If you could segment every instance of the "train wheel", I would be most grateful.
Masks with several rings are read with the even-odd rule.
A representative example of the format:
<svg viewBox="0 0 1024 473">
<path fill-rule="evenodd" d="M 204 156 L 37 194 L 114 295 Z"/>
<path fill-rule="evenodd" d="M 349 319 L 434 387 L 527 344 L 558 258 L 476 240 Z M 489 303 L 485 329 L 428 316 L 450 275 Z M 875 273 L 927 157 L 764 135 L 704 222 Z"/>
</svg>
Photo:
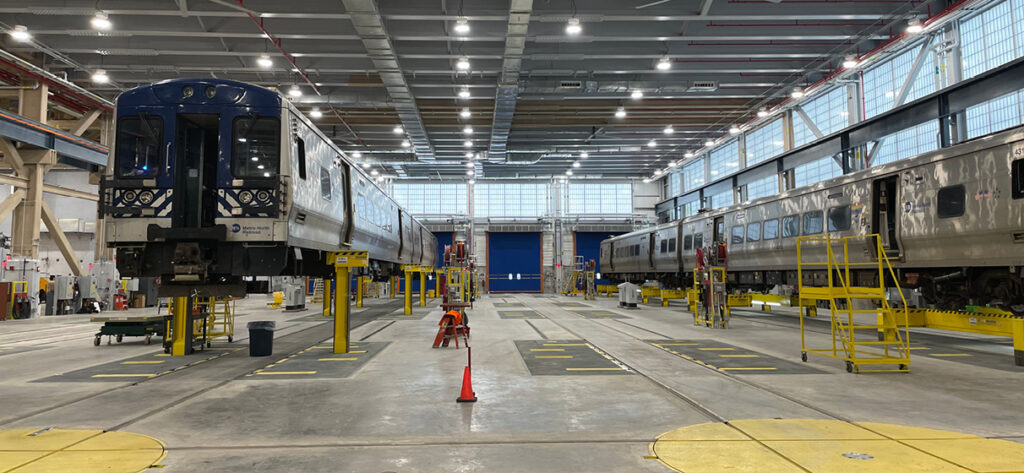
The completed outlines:
<svg viewBox="0 0 1024 473">
<path fill-rule="evenodd" d="M 846 371 L 850 373 L 853 373 L 854 371 L 854 366 L 852 363 L 852 362 L 847 361 L 846 364 Z"/>
</svg>

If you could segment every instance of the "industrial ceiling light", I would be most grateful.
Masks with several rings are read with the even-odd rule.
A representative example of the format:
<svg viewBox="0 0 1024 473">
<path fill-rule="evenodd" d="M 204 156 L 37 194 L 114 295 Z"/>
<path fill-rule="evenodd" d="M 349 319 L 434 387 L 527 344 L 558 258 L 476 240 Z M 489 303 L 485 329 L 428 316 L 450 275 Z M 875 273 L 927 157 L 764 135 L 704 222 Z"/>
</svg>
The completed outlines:
<svg viewBox="0 0 1024 473">
<path fill-rule="evenodd" d="M 802 98 L 805 94 L 804 90 L 800 87 L 797 87 L 792 90 L 791 95 L 792 98 L 797 99 Z"/>
<path fill-rule="evenodd" d="M 855 68 L 860 64 L 856 57 L 857 56 L 849 55 L 844 58 L 843 64 L 842 62 L 842 67 L 846 69 L 851 69 Z"/>
<path fill-rule="evenodd" d="M 107 14 L 99 10 L 95 15 L 90 21 L 93 28 L 99 30 L 103 31 L 110 30 L 112 26 Z"/>
<path fill-rule="evenodd" d="M 641 99 L 644 95 L 645 94 L 641 91 L 639 90 L 635 90 L 631 93 L 631 97 L 634 99 Z"/>
<path fill-rule="evenodd" d="M 453 29 L 457 34 L 466 34 L 470 32 L 470 27 L 468 19 L 464 17 L 459 17 L 456 21 L 455 25 Z"/>
<path fill-rule="evenodd" d="M 292 85 L 288 91 L 288 95 L 294 98 L 302 97 L 303 93 L 300 88 L 296 85 Z"/>
<path fill-rule="evenodd" d="M 920 19 L 914 18 L 908 20 L 906 32 L 910 34 L 915 34 L 919 33 L 923 31 L 924 27 Z"/>
<path fill-rule="evenodd" d="M 466 173 L 467 176 L 471 176 L 475 175 L 475 171 L 471 169 L 472 170 L 468 170 Z"/>
<path fill-rule="evenodd" d="M 709 139 L 704 142 L 704 146 L 706 147 L 710 147 L 714 145 L 715 143 L 714 141 Z"/>
<path fill-rule="evenodd" d="M 375 169 L 370 172 L 370 173 L 372 176 L 376 176 L 380 173 Z"/>
<path fill-rule="evenodd" d="M 468 107 L 464 107 L 460 113 L 460 117 L 466 119 L 470 118 L 472 114 L 471 113 L 470 109 Z"/>
<path fill-rule="evenodd" d="M 589 153 L 585 151 L 583 152 L 581 152 L 579 156 L 581 159 L 585 159 L 589 158 Z"/>
<path fill-rule="evenodd" d="M 32 35 L 28 31 L 27 27 L 23 25 L 15 25 L 9 32 L 10 37 L 14 40 L 18 42 L 27 42 L 32 39 Z"/>
<path fill-rule="evenodd" d="M 465 153 L 465 157 L 468 159 L 472 159 L 474 157 L 474 153 L 470 151 L 469 151 Z"/>
<path fill-rule="evenodd" d="M 670 162 L 669 164 L 668 162 L 668 167 L 671 168 L 675 167 L 679 164 L 676 162 Z"/>
<path fill-rule="evenodd" d="M 577 162 L 573 162 L 572 166 L 575 168 L 579 168 L 581 166 L 580 162 L 576 161 Z"/>
<path fill-rule="evenodd" d="M 669 71 L 672 67 L 671 59 L 667 56 L 660 59 L 656 65 L 657 70 L 664 71 Z"/>
<path fill-rule="evenodd" d="M 473 143 L 471 140 L 467 140 L 463 142 L 464 146 L 464 147 L 471 148 L 469 147 L 473 147 Z"/>
<path fill-rule="evenodd" d="M 476 181 L 474 179 L 470 179 L 469 181 L 468 179 L 468 184 L 471 185 L 475 184 Z"/>
<path fill-rule="evenodd" d="M 658 169 L 659 170 L 655 170 L 653 174 L 655 175 L 653 176 L 658 176 L 662 174 L 662 170 Z"/>
<path fill-rule="evenodd" d="M 466 99 L 470 98 L 471 94 L 468 88 L 462 88 L 458 93 L 458 97 L 461 98 Z"/>
<path fill-rule="evenodd" d="M 474 156 L 474 159 L 480 159 L 482 156 L 480 152 L 476 152 Z"/>
<path fill-rule="evenodd" d="M 766 108 L 762 108 L 758 110 L 757 115 L 758 117 L 762 118 L 768 116 L 768 111 Z"/>
<path fill-rule="evenodd" d="M 465 165 L 467 167 L 472 167 L 475 165 L 471 162 L 466 162 Z M 472 153 L 469 154 L 472 155 Z"/>
<path fill-rule="evenodd" d="M 623 118 L 627 115 L 626 111 L 624 107 L 619 107 L 615 113 L 614 117 L 619 118 Z"/>
<path fill-rule="evenodd" d="M 473 134 L 474 129 L 470 126 L 466 126 L 465 128 L 464 126 L 463 133 L 466 134 Z"/>
<path fill-rule="evenodd" d="M 674 134 L 675 131 L 672 125 L 669 125 L 665 127 L 663 131 L 664 134 L 669 135 Z"/>
<path fill-rule="evenodd" d="M 393 133 L 396 134 L 402 134 L 404 131 L 403 127 L 400 125 L 393 127 Z"/>
<path fill-rule="evenodd" d="M 412 146 L 411 145 L 410 141 L 406 139 L 401 142 L 401 146 L 404 148 L 408 148 Z"/>
<path fill-rule="evenodd" d="M 468 57 L 463 56 L 458 59 L 456 63 L 456 68 L 459 70 L 469 70 L 471 65 Z"/>
<path fill-rule="evenodd" d="M 643 183 L 650 183 L 651 181 L 651 179 L 649 178 L 644 178 L 643 181 Z"/>
<path fill-rule="evenodd" d="M 582 27 L 578 18 L 573 17 L 567 21 L 567 25 L 565 29 L 566 33 L 571 36 L 579 35 L 582 31 Z"/>
<path fill-rule="evenodd" d="M 694 155 L 694 153 L 692 152 L 686 152 L 684 155 L 685 158 L 692 158 Z"/>
<path fill-rule="evenodd" d="M 265 69 L 273 66 L 273 62 L 269 56 L 264 54 L 257 59 L 257 63 L 260 67 Z"/>
<path fill-rule="evenodd" d="M 362 163 L 362 168 L 364 169 L 368 169 L 372 166 L 368 163 Z"/>
<path fill-rule="evenodd" d="M 657 144 L 656 140 L 651 139 L 647 144 L 648 147 L 650 148 L 654 148 L 658 145 Z"/>
<path fill-rule="evenodd" d="M 739 134 L 741 132 L 740 128 L 734 125 L 735 126 L 731 126 L 729 130 L 729 133 L 733 135 Z"/>
<path fill-rule="evenodd" d="M 310 117 L 314 119 L 318 119 L 322 118 L 323 114 L 319 109 L 320 108 L 313 108 L 310 112 Z"/>
<path fill-rule="evenodd" d="M 101 69 L 97 69 L 91 76 L 91 80 L 95 83 L 100 84 L 104 84 L 108 83 L 110 79 L 105 70 Z"/>
<path fill-rule="evenodd" d="M 361 151 L 357 150 L 352 153 L 353 157 L 357 159 L 362 158 L 362 154 Z"/>
<path fill-rule="evenodd" d="M 565 172 L 566 176 L 571 176 L 573 175 L 573 171 L 572 170 L 568 170 Z"/>
</svg>

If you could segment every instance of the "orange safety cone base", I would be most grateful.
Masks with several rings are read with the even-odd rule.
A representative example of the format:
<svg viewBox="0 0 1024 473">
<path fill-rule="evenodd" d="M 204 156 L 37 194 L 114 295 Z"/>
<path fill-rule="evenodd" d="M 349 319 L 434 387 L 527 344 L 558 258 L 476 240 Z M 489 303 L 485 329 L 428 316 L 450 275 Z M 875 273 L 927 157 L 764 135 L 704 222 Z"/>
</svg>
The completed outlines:
<svg viewBox="0 0 1024 473">
<path fill-rule="evenodd" d="M 467 365 L 464 370 L 464 375 L 461 393 L 456 402 L 476 402 L 477 398 L 472 388 L 470 369 Z"/>
</svg>

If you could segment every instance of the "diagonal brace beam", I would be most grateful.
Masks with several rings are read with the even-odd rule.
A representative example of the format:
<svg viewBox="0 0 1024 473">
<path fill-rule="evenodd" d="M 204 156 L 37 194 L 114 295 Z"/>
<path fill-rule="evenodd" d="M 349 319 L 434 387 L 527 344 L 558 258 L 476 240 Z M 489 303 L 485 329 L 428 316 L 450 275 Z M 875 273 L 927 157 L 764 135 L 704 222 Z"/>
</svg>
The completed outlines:
<svg viewBox="0 0 1024 473">
<path fill-rule="evenodd" d="M 75 276 L 83 276 L 84 272 L 77 255 L 66 235 L 60 227 L 58 222 L 55 216 L 45 200 L 40 200 L 41 206 L 41 216 L 44 223 L 49 230 L 51 237 L 64 257 Z"/>
<path fill-rule="evenodd" d="M 17 189 L 0 203 L 0 222 L 3 222 L 23 200 L 26 192 L 22 189 Z"/>
</svg>

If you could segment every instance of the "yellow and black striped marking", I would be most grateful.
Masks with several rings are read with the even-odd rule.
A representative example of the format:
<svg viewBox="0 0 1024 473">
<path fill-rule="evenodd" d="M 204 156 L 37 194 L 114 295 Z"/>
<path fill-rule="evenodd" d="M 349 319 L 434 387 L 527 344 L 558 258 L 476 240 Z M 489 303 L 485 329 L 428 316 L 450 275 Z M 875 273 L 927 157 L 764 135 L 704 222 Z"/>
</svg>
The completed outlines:
<svg viewBox="0 0 1024 473">
<path fill-rule="evenodd" d="M 785 360 L 758 352 L 712 340 L 662 340 L 645 340 L 650 344 L 674 355 L 690 361 L 725 373 L 736 374 L 819 374 L 824 372 L 811 367 L 805 364 Z"/>
<path fill-rule="evenodd" d="M 531 374 L 535 376 L 552 375 L 612 375 L 635 374 L 632 370 L 616 359 L 584 340 L 530 340 L 528 341 L 515 341 L 516 346 Z"/>
</svg>

